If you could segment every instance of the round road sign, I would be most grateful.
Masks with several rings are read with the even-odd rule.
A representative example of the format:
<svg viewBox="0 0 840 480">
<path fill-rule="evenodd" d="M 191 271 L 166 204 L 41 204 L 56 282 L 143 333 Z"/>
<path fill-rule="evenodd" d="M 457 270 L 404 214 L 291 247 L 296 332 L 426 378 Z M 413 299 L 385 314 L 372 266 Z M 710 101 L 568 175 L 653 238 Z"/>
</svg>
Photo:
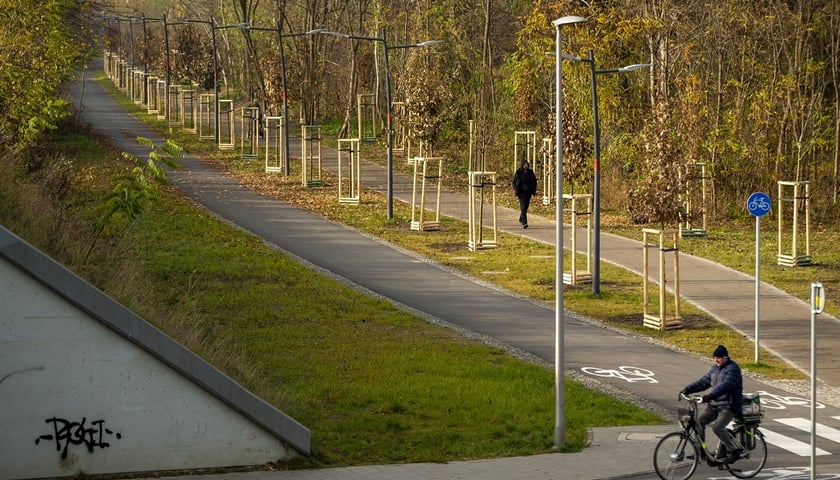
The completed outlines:
<svg viewBox="0 0 840 480">
<path fill-rule="evenodd" d="M 747 204 L 747 209 L 753 216 L 760 217 L 769 213 L 771 206 L 771 201 L 768 195 L 762 192 L 755 192 L 748 197 Z"/>
</svg>

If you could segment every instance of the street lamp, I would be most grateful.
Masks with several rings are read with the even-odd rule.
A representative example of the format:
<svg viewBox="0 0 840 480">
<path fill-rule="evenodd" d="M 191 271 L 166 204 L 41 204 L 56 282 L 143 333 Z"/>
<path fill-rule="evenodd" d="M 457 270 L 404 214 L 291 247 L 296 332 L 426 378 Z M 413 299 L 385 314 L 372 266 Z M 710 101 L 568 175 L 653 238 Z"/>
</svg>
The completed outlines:
<svg viewBox="0 0 840 480">
<path fill-rule="evenodd" d="M 613 69 L 597 70 L 593 51 L 590 49 L 588 58 L 583 58 L 566 55 L 562 55 L 563 58 L 578 62 L 589 63 L 590 69 L 593 112 L 594 146 L 593 179 L 593 200 L 594 234 L 593 248 L 594 252 L 594 261 L 592 275 L 592 293 L 596 295 L 600 293 L 600 205 L 600 135 L 599 106 L 597 90 L 597 74 L 629 72 L 650 67 L 650 64 L 635 64 Z"/>
<path fill-rule="evenodd" d="M 209 21 L 194 19 L 182 19 L 183 24 L 198 23 L 209 25 L 211 30 L 212 46 L 214 102 L 214 142 L 218 147 L 220 135 L 219 132 L 220 126 L 219 103 L 218 74 L 217 47 L 216 36 L 215 32 L 220 29 L 235 28 L 245 29 L 249 26 L 247 23 L 232 24 L 217 26 L 213 17 L 211 16 Z"/>
<path fill-rule="evenodd" d="M 290 175 L 289 127 L 288 116 L 288 103 L 287 80 L 285 57 L 283 42 L 284 38 L 313 35 L 324 32 L 324 29 L 314 29 L 307 32 L 282 34 L 282 21 L 278 20 L 276 28 L 256 27 L 247 27 L 251 30 L 264 31 L 276 31 L 278 35 L 281 65 L 283 122 L 284 144 L 284 175 Z"/>
<path fill-rule="evenodd" d="M 566 25 L 571 25 L 586 22 L 585 18 L 577 16 L 567 16 L 556 19 L 552 23 L 555 28 L 555 124 L 556 143 L 555 147 L 556 167 L 556 186 L 558 193 L 558 199 L 556 203 L 555 260 L 555 393 L 556 393 L 554 438 L 556 447 L 562 446 L 565 442 L 565 402 L 564 379 L 564 333 L 563 268 L 563 222 L 561 197 L 563 188 L 562 177 L 562 112 L 563 114 L 561 28 Z"/>
<path fill-rule="evenodd" d="M 392 106 L 390 76 L 388 57 L 388 51 L 394 49 L 398 49 L 426 47 L 444 42 L 437 40 L 429 40 L 417 43 L 411 44 L 391 46 L 388 45 L 386 36 L 383 29 L 382 37 L 376 37 L 358 36 L 328 31 L 321 31 L 321 33 L 348 39 L 377 41 L 382 42 L 384 60 L 383 64 L 385 72 L 386 125 L 387 143 L 387 158 L 386 162 L 387 176 L 387 214 L 386 218 L 389 220 L 393 218 L 393 139 L 392 116 Z"/>
</svg>

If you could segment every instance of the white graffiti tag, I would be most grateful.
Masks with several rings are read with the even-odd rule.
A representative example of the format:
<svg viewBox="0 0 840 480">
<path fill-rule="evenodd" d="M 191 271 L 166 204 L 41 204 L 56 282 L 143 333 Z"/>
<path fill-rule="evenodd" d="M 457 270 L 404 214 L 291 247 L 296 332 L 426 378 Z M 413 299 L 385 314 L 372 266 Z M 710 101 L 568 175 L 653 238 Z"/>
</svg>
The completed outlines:
<svg viewBox="0 0 840 480">
<path fill-rule="evenodd" d="M 599 377 L 614 378 L 618 378 L 631 383 L 638 382 L 658 383 L 658 379 L 652 378 L 656 375 L 651 371 L 643 368 L 631 366 L 621 366 L 614 370 L 604 369 L 593 367 L 582 367 L 581 370 L 586 374 Z"/>
</svg>

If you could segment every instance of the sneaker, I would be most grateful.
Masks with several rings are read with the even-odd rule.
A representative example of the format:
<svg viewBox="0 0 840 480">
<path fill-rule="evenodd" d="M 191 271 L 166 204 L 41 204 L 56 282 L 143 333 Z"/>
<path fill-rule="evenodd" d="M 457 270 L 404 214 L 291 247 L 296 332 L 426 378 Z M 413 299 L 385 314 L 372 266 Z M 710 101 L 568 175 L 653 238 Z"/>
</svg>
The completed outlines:
<svg viewBox="0 0 840 480">
<path fill-rule="evenodd" d="M 523 228 L 526 229 L 528 228 L 528 224 L 523 224 Z"/>
</svg>

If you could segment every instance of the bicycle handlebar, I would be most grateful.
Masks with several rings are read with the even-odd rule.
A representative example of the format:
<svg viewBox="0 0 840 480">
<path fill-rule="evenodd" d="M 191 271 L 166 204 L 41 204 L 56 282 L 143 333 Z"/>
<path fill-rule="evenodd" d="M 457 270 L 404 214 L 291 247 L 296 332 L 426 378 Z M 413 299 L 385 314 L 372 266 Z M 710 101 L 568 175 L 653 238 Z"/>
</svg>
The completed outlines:
<svg viewBox="0 0 840 480">
<path fill-rule="evenodd" d="M 680 393 L 680 399 L 683 400 L 699 404 L 704 402 L 703 401 L 701 396 L 693 396 Z"/>
</svg>

